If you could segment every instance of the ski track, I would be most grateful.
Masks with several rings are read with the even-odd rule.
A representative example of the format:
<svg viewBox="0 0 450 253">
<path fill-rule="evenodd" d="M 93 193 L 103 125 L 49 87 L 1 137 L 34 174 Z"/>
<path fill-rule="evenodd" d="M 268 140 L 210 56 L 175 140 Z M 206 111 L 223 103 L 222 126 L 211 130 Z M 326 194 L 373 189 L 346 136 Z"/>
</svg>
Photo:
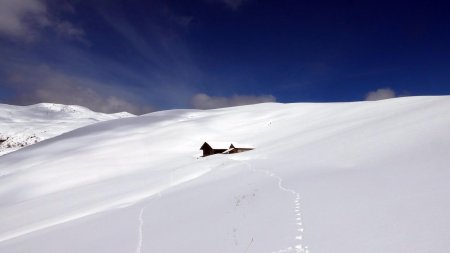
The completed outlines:
<svg viewBox="0 0 450 253">
<path fill-rule="evenodd" d="M 278 182 L 278 188 L 282 191 L 287 192 L 295 196 L 294 205 L 295 220 L 296 228 L 296 234 L 295 238 L 298 242 L 296 245 L 287 247 L 287 248 L 271 252 L 274 253 L 286 253 L 290 252 L 305 253 L 310 253 L 309 248 L 303 244 L 303 233 L 304 231 L 302 219 L 302 215 L 300 209 L 301 204 L 300 203 L 300 194 L 294 190 L 287 188 L 283 186 L 283 179 L 275 173 L 268 170 L 258 170 L 253 168 L 251 164 L 247 162 L 242 162 L 252 171 L 256 171 L 261 172 L 270 177 L 275 178 Z"/>
</svg>

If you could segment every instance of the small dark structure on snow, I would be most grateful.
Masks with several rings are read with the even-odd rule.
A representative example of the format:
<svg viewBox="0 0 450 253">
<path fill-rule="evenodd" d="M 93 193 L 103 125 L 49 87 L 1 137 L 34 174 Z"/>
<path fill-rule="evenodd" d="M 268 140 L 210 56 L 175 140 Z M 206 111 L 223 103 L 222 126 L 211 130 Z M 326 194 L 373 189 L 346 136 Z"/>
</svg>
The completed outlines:
<svg viewBox="0 0 450 253">
<path fill-rule="evenodd" d="M 215 154 L 227 154 L 238 153 L 251 150 L 255 148 L 254 147 L 250 145 L 246 144 L 233 143 L 223 142 L 205 142 L 200 148 L 200 150 L 203 150 L 203 157 Z"/>
</svg>

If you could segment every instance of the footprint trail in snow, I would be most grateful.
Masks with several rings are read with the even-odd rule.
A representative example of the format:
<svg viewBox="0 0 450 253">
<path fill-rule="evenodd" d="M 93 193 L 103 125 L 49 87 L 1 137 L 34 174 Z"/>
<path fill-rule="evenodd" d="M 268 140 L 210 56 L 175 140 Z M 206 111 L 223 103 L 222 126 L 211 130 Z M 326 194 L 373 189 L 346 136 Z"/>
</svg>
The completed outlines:
<svg viewBox="0 0 450 253">
<path fill-rule="evenodd" d="M 142 207 L 139 213 L 139 217 L 138 218 L 139 222 L 138 231 L 138 240 L 135 253 L 142 253 L 143 241 L 143 229 L 144 221 L 143 216 L 146 208 L 148 204 Z M 161 198 L 161 192 L 159 192 L 157 198 Z"/>
<path fill-rule="evenodd" d="M 299 241 L 296 245 L 287 247 L 287 248 L 271 252 L 274 253 L 288 253 L 292 252 L 303 253 L 310 253 L 308 247 L 303 244 L 303 233 L 304 231 L 302 219 L 302 215 L 300 209 L 301 204 L 300 203 L 300 194 L 294 190 L 287 188 L 283 186 L 283 179 L 279 176 L 272 172 L 267 170 L 258 170 L 254 169 L 250 163 L 244 162 L 245 165 L 252 171 L 257 171 L 262 172 L 268 176 L 277 179 L 278 183 L 278 188 L 282 191 L 287 192 L 295 196 L 294 203 L 295 220 L 296 228 L 296 233 L 295 240 Z"/>
<path fill-rule="evenodd" d="M 146 206 L 145 206 L 141 208 L 139 215 L 139 220 L 138 237 L 138 243 L 136 249 L 136 253 L 140 253 L 142 252 L 143 236 L 143 225 L 144 223 L 143 216 L 145 209 Z"/>
<path fill-rule="evenodd" d="M 295 239 L 299 242 L 294 246 L 292 248 L 292 246 L 282 250 L 273 252 L 273 253 L 290 252 L 309 253 L 309 251 L 308 247 L 303 245 L 303 232 L 304 230 L 302 220 L 302 215 L 300 209 L 300 194 L 294 190 L 292 189 L 285 188 L 283 185 L 283 181 L 281 177 L 272 172 L 268 171 L 263 171 L 265 174 L 278 180 L 278 186 L 280 190 L 293 194 L 295 197 L 294 203 L 295 221 L 297 228 L 297 233 L 295 237 Z"/>
</svg>

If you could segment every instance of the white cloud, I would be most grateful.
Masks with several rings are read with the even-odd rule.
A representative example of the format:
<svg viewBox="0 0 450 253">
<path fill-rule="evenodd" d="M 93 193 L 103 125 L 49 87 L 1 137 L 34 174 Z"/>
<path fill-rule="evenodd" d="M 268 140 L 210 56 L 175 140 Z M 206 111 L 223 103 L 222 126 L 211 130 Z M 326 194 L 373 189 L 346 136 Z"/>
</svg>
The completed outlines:
<svg viewBox="0 0 450 253">
<path fill-rule="evenodd" d="M 272 95 L 252 96 L 247 96 L 235 95 L 231 97 L 218 97 L 210 96 L 200 93 L 193 96 L 191 100 L 191 104 L 194 108 L 199 109 L 211 109 L 225 107 L 244 105 L 261 103 L 268 102 L 275 102 L 276 98 Z"/>
<path fill-rule="evenodd" d="M 60 19 L 52 15 L 43 0 L 0 0 L 0 34 L 7 37 L 29 41 L 35 40 L 45 28 L 50 28 L 58 34 L 69 38 L 78 39 L 82 39 L 84 35 L 84 31 L 71 23 Z"/>
<path fill-rule="evenodd" d="M 33 104 L 42 102 L 46 102 L 66 104 L 81 105 L 96 111 L 108 113 L 120 112 L 124 111 L 136 114 L 148 113 L 155 109 L 148 105 L 142 105 L 134 102 L 134 97 L 122 89 L 118 90 L 114 90 L 113 86 L 107 84 L 103 84 L 91 79 L 67 74 L 53 69 L 46 65 L 40 65 L 26 70 L 22 69 L 17 69 L 10 73 L 8 80 L 12 89 L 17 95 L 12 102 L 15 104 Z"/>
<path fill-rule="evenodd" d="M 374 91 L 370 91 L 372 92 L 367 93 L 365 100 L 368 101 L 373 101 L 387 99 L 396 97 L 396 95 L 395 91 L 389 88 L 381 88 Z"/>
</svg>

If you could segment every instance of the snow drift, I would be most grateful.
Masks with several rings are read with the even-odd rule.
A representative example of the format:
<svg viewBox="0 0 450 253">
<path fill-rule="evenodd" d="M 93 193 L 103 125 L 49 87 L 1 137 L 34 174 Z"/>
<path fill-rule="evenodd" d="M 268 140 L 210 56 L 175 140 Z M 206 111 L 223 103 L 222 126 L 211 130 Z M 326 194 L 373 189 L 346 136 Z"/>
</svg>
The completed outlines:
<svg viewBox="0 0 450 253">
<path fill-rule="evenodd" d="M 379 252 L 447 252 L 450 247 L 450 133 L 450 96 L 401 98 L 372 102 L 313 104 L 282 104 L 270 103 L 205 111 L 197 110 L 176 110 L 152 113 L 144 116 L 119 119 L 87 126 L 0 157 L 0 252 L 280 252 L 312 252 L 316 253 Z M 243 153 L 200 158 L 199 146 L 205 141 L 226 141 L 230 140 L 252 144 L 257 149 Z"/>
</svg>

